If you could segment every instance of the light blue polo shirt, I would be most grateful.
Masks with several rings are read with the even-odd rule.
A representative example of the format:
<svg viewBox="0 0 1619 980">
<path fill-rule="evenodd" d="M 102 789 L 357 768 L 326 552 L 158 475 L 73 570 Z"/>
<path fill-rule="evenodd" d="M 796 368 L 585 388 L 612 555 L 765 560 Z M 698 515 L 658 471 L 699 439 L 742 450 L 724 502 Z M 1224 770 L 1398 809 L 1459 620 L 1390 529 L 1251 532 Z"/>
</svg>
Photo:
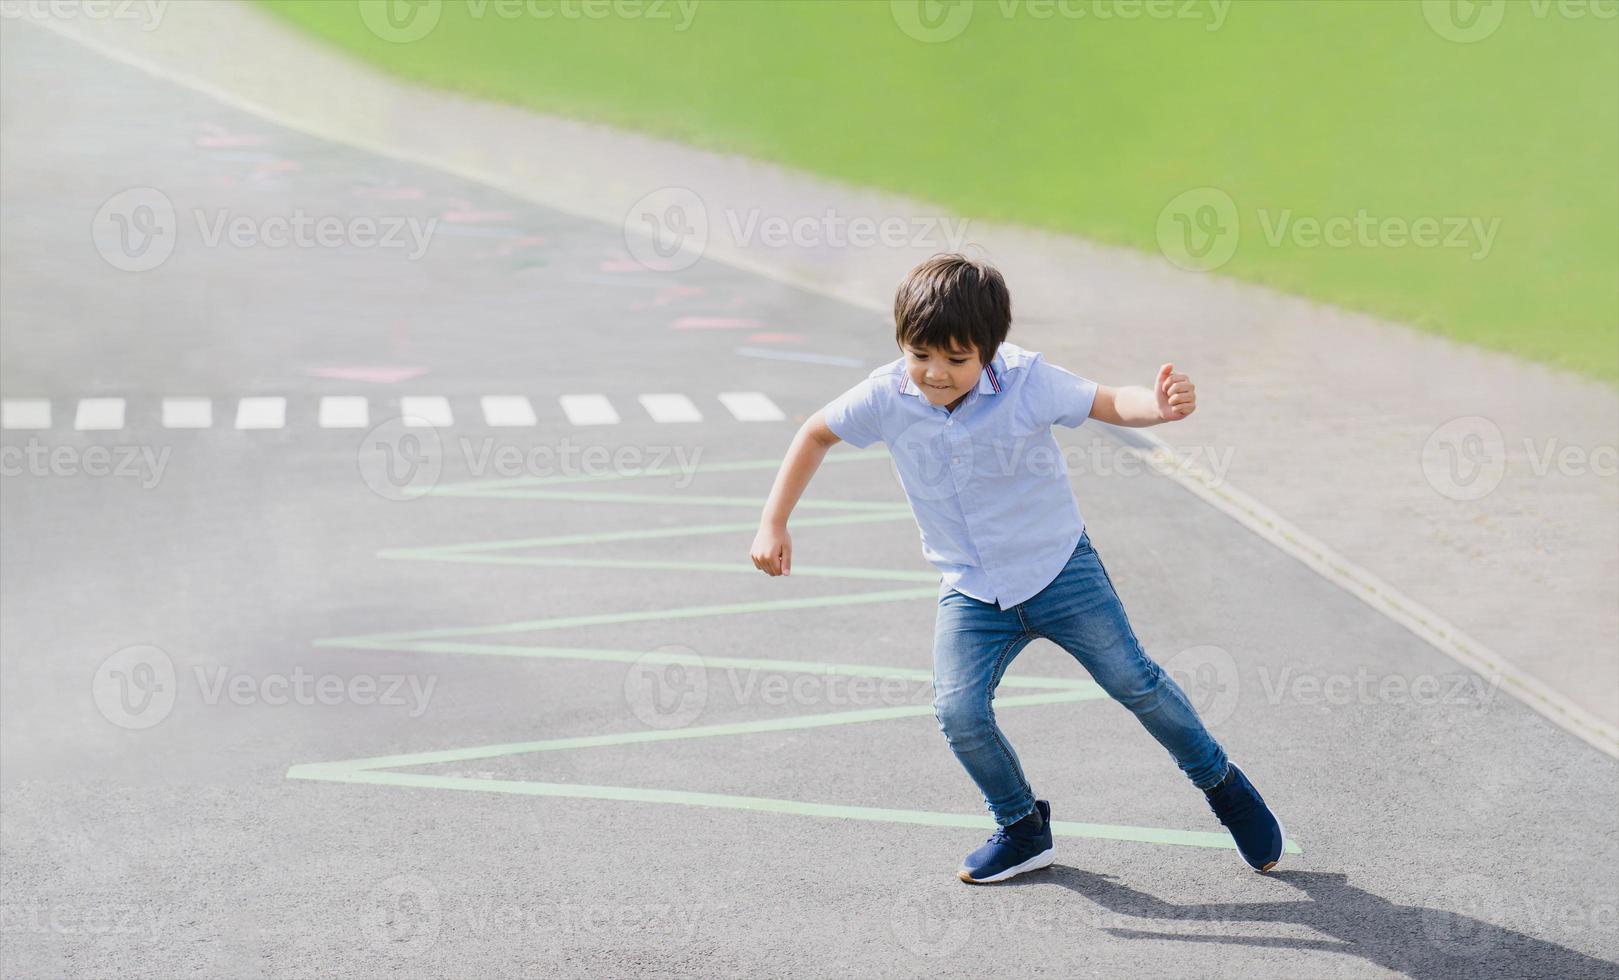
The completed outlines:
<svg viewBox="0 0 1619 980">
<path fill-rule="evenodd" d="M 884 441 L 919 528 L 924 558 L 941 570 L 943 583 L 971 597 L 1008 609 L 1036 595 L 1064 569 L 1086 527 L 1070 486 L 1068 466 L 1050 428 L 1054 423 L 1076 428 L 1088 418 L 1098 385 L 1011 342 L 1003 342 L 975 386 L 952 412 L 928 402 L 924 393 L 910 382 L 903 356 L 879 368 L 821 409 L 827 425 L 840 439 L 858 448 Z"/>
</svg>

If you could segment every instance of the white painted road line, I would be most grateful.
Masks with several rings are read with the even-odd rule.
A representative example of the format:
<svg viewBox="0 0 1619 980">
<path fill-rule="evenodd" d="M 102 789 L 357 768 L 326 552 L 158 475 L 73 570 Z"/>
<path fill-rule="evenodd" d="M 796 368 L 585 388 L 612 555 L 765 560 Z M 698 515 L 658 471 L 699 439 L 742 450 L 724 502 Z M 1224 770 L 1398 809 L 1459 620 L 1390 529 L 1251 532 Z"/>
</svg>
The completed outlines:
<svg viewBox="0 0 1619 980">
<path fill-rule="evenodd" d="M 0 403 L 0 429 L 49 429 L 51 422 L 51 402 L 47 399 L 2 399 Z"/>
<path fill-rule="evenodd" d="M 279 429 L 285 425 L 285 397 L 244 397 L 239 399 L 235 423 L 236 429 Z"/>
<path fill-rule="evenodd" d="M 751 391 L 747 392 L 722 392 L 718 396 L 727 409 L 740 421 L 777 421 L 785 419 L 785 415 L 768 396 L 761 392 Z"/>
<path fill-rule="evenodd" d="M 124 424 L 125 404 L 123 398 L 87 398 L 79 400 L 74 426 L 77 430 L 115 430 L 122 429 Z"/>
<path fill-rule="evenodd" d="M 176 397 L 162 399 L 162 424 L 165 429 L 186 429 L 209 428 L 212 424 L 211 398 Z"/>
<path fill-rule="evenodd" d="M 619 416 L 606 396 L 599 394 L 584 394 L 559 396 L 559 402 L 570 422 L 576 425 L 614 424 L 620 421 Z"/>
<path fill-rule="evenodd" d="M 318 423 L 321 428 L 365 428 L 368 424 L 368 399 L 362 396 L 322 396 L 319 404 Z"/>
<path fill-rule="evenodd" d="M 686 395 L 676 394 L 656 393 L 639 395 L 638 399 L 655 422 L 664 423 L 698 422 L 703 418 L 695 405 Z"/>
<path fill-rule="evenodd" d="M 407 427 L 450 427 L 453 423 L 453 416 L 448 398 L 439 396 L 406 396 L 400 398 L 400 415 Z"/>
<path fill-rule="evenodd" d="M 286 426 L 287 398 L 280 396 L 251 396 L 238 398 L 234 425 L 237 430 L 280 429 Z M 371 425 L 368 396 L 319 396 L 317 419 L 320 428 L 357 429 Z M 161 425 L 166 429 L 208 429 L 215 423 L 210 397 L 165 397 L 161 399 Z M 398 400 L 399 416 L 406 427 L 450 428 L 455 420 L 449 398 L 441 396 L 401 396 Z M 623 420 L 607 395 L 601 394 L 559 395 L 559 402 L 568 423 L 576 426 L 618 424 Z M 529 397 L 517 395 L 481 396 L 480 403 L 486 424 L 497 427 L 528 427 L 538 425 L 538 418 Z M 664 392 L 635 395 L 651 419 L 658 423 L 694 423 L 704 421 L 704 414 L 688 395 Z M 119 430 L 126 425 L 126 398 L 84 398 L 78 400 L 74 427 L 83 430 Z M 43 398 L 0 399 L 0 429 L 50 429 L 52 421 L 51 400 Z M 719 392 L 718 398 L 738 421 L 782 421 L 787 416 L 763 391 Z"/>
<path fill-rule="evenodd" d="M 488 425 L 495 427 L 533 426 L 538 422 L 529 400 L 522 396 L 483 396 L 480 401 L 485 420 Z"/>
</svg>

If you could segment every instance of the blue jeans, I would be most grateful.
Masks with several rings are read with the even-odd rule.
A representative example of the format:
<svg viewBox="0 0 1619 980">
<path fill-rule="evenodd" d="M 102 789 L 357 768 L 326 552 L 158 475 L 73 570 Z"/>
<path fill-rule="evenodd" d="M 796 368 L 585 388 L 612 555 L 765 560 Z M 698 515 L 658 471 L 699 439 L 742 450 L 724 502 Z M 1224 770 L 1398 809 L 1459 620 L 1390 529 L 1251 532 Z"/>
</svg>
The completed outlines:
<svg viewBox="0 0 1619 980">
<path fill-rule="evenodd" d="M 1101 560 L 1084 532 L 1065 568 L 1040 593 L 1005 611 L 942 585 L 938 605 L 933 671 L 934 713 L 950 747 L 980 791 L 997 823 L 1005 827 L 1034 811 L 1035 796 L 1013 750 L 996 724 L 991 703 L 1003 673 L 1020 651 L 1036 637 L 1046 637 L 1073 655 L 1107 694 L 1125 706 L 1165 748 L 1197 788 L 1209 789 L 1225 775 L 1228 758 L 1207 730 L 1179 685 L 1143 652 Z"/>
</svg>

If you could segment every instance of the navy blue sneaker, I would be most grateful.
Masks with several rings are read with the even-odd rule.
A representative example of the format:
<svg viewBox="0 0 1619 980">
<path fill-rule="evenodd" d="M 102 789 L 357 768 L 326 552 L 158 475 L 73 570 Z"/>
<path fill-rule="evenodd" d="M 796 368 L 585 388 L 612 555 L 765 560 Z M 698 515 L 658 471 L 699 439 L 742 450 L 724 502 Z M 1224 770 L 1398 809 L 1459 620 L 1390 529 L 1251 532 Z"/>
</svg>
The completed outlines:
<svg viewBox="0 0 1619 980">
<path fill-rule="evenodd" d="M 1024 872 L 1047 867 L 1054 862 L 1053 836 L 1049 825 L 1050 807 L 1048 800 L 1036 800 L 1034 811 L 1015 823 L 998 829 L 985 844 L 967 856 L 958 872 L 958 877 L 965 882 L 977 884 L 1003 881 Z"/>
<path fill-rule="evenodd" d="M 1245 863 L 1258 872 L 1269 872 L 1282 856 L 1285 839 L 1285 830 L 1245 775 L 1235 763 L 1229 763 L 1227 774 L 1220 783 L 1205 792 L 1211 809 L 1230 832 Z"/>
</svg>

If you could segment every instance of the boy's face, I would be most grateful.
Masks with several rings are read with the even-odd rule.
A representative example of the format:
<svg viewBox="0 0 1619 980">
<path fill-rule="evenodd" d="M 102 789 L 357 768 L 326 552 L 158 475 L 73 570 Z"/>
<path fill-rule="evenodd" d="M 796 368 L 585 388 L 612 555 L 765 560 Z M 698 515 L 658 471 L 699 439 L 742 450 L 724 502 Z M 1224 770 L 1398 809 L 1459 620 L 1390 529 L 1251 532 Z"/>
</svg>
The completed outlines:
<svg viewBox="0 0 1619 980">
<path fill-rule="evenodd" d="M 975 347 L 952 350 L 931 347 L 925 348 L 906 345 L 905 350 L 906 368 L 912 383 L 924 392 L 930 403 L 949 407 L 966 396 L 978 382 L 983 370 Z"/>
</svg>

